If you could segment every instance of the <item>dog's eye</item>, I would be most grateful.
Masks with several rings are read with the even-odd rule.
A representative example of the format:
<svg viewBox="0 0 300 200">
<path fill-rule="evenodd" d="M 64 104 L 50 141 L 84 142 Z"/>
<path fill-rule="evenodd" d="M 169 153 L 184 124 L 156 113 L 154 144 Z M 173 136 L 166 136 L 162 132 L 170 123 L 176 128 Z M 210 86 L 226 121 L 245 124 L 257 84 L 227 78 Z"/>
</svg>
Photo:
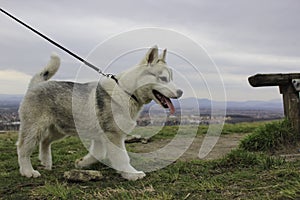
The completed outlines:
<svg viewBox="0 0 300 200">
<path fill-rule="evenodd" d="M 159 77 L 160 80 L 164 82 L 168 82 L 168 81 L 167 77 Z"/>
</svg>

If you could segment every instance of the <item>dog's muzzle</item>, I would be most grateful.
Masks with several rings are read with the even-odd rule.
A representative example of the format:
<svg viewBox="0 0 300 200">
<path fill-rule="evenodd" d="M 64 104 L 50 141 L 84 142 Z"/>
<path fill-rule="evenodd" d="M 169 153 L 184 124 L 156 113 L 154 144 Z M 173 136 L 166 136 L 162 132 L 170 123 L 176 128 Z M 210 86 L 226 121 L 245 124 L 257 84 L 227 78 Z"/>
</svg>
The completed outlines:
<svg viewBox="0 0 300 200">
<path fill-rule="evenodd" d="M 169 98 L 165 96 L 161 93 L 159 91 L 155 90 L 152 91 L 155 97 L 159 103 L 163 108 L 169 108 L 170 112 L 170 114 L 174 114 L 175 112 L 175 108 L 171 100 L 170 99 L 170 98 L 177 99 L 181 97 L 183 93 L 183 91 L 179 89 L 176 92 L 176 96 L 171 97 Z"/>
</svg>

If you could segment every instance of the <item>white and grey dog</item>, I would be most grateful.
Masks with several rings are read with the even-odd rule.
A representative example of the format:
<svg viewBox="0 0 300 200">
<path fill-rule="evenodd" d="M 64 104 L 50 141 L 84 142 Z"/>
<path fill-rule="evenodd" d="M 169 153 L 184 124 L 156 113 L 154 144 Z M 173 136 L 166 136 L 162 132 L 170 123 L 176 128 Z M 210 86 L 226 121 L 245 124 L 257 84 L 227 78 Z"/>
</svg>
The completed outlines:
<svg viewBox="0 0 300 200">
<path fill-rule="evenodd" d="M 148 103 L 153 100 L 165 108 L 169 108 L 172 114 L 175 110 L 170 98 L 177 98 L 181 97 L 183 92 L 174 85 L 172 71 L 166 64 L 166 50 L 160 55 L 158 55 L 158 48 L 154 45 L 146 54 L 140 63 L 136 66 L 116 76 L 118 80 L 118 85 L 113 79 L 105 78 L 98 82 L 92 82 L 83 84 L 71 82 L 53 81 L 47 81 L 55 74 L 58 69 L 61 61 L 57 55 L 52 55 L 49 64 L 40 72 L 33 76 L 26 94 L 21 104 L 19 111 L 21 123 L 17 145 L 18 160 L 20 168 L 21 175 L 28 177 L 39 177 L 40 173 L 32 167 L 30 156 L 37 145 L 39 145 L 39 159 L 46 169 L 52 170 L 51 142 L 70 135 L 83 137 L 91 139 L 91 143 L 89 153 L 82 158 L 77 160 L 75 166 L 79 168 L 87 167 L 101 159 L 106 159 L 110 161 L 111 166 L 121 174 L 123 178 L 130 180 L 136 180 L 144 177 L 145 173 L 137 170 L 131 166 L 129 157 L 124 144 L 126 136 L 136 125 L 136 120 L 143 105 Z"/>
</svg>

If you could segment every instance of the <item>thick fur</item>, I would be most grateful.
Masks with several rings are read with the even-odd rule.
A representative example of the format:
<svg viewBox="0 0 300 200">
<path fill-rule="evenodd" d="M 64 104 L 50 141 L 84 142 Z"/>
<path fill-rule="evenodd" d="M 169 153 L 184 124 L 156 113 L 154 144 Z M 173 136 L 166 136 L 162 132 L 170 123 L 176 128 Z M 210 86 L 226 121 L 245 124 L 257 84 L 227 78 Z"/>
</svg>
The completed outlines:
<svg viewBox="0 0 300 200">
<path fill-rule="evenodd" d="M 60 62 L 60 60 L 57 54 L 53 53 L 51 56 L 51 58 L 47 66 L 39 73 L 38 73 L 32 77 L 31 82 L 30 80 L 29 88 L 34 87 L 32 86 L 39 84 L 37 83 L 43 82 L 48 80 L 56 73 L 59 68 Z"/>
<path fill-rule="evenodd" d="M 182 91 L 176 88 L 172 81 L 172 71 L 165 63 L 166 50 L 158 57 L 158 47 L 151 48 L 142 60 L 140 64 L 118 75 L 119 85 L 113 80 L 108 78 L 104 78 L 98 82 L 92 82 L 83 84 L 71 82 L 47 81 L 57 72 L 60 62 L 58 55 L 52 55 L 49 64 L 39 73 L 34 76 L 31 81 L 27 92 L 21 104 L 19 111 L 21 123 L 17 145 L 18 159 L 21 175 L 28 177 L 39 177 L 40 173 L 32 167 L 30 156 L 37 145 L 39 145 L 39 159 L 46 169 L 51 170 L 52 166 L 51 147 L 51 142 L 70 135 L 91 139 L 90 151 L 86 156 L 76 161 L 75 166 L 79 168 L 87 167 L 103 159 L 108 159 L 112 167 L 118 171 L 124 179 L 135 180 L 145 177 L 145 173 L 132 167 L 124 143 L 126 136 L 136 125 L 136 120 L 143 105 L 148 103 L 152 100 L 160 103 L 153 93 L 153 89 L 159 92 L 168 98 L 178 98 L 182 95 Z M 128 94 L 133 94 L 137 99 L 137 101 L 133 98 Z"/>
</svg>

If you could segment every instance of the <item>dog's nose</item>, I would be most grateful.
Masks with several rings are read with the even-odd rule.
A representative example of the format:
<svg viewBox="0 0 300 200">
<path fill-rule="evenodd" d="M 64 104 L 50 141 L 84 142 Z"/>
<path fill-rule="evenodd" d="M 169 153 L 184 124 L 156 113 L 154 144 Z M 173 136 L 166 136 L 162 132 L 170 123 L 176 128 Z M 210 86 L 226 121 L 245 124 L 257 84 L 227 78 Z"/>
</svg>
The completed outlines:
<svg viewBox="0 0 300 200">
<path fill-rule="evenodd" d="M 180 98 L 182 96 L 183 92 L 182 90 L 178 89 L 177 92 L 177 98 Z"/>
</svg>

